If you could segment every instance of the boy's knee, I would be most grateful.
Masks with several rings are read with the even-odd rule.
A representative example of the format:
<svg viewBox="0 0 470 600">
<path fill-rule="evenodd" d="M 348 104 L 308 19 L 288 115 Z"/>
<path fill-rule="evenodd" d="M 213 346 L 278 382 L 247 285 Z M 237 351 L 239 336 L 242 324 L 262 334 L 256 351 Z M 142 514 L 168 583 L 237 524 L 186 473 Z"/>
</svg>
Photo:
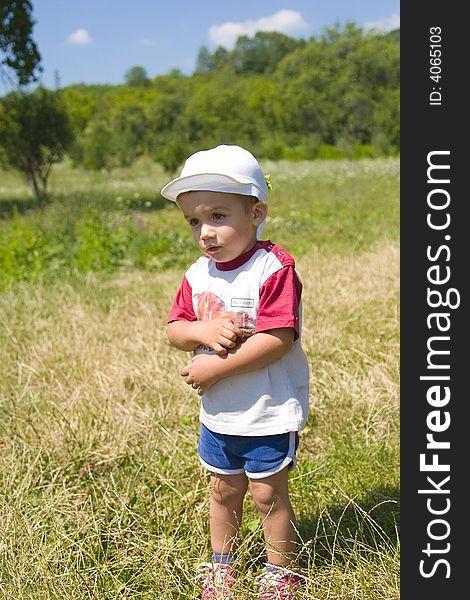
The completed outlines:
<svg viewBox="0 0 470 600">
<path fill-rule="evenodd" d="M 223 504 L 239 501 L 243 498 L 247 490 L 248 484 L 245 476 L 212 476 L 212 498 L 217 502 Z"/>
<path fill-rule="evenodd" d="M 265 516 L 271 512 L 276 511 L 280 504 L 281 498 L 279 494 L 275 489 L 268 485 L 259 483 L 253 480 L 250 484 L 251 493 L 255 504 L 260 513 Z"/>
</svg>

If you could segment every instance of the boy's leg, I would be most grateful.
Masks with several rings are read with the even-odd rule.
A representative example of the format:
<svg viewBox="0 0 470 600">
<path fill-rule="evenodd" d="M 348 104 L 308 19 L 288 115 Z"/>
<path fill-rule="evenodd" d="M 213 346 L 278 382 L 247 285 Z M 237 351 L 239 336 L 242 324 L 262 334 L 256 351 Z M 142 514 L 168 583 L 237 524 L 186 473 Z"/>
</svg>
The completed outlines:
<svg viewBox="0 0 470 600">
<path fill-rule="evenodd" d="M 213 552 L 220 554 L 227 554 L 233 552 L 236 548 L 237 540 L 236 540 L 242 517 L 243 502 L 248 486 L 248 479 L 244 473 L 232 475 L 226 475 L 211 473 L 210 521 L 211 540 Z"/>
<path fill-rule="evenodd" d="M 288 566 L 296 549 L 296 543 L 297 537 L 295 529 L 295 516 L 288 496 L 288 468 L 286 467 L 279 472 L 263 479 L 250 479 L 250 488 L 254 501 L 263 520 L 264 535 L 267 547 L 268 562 L 277 566 Z"/>
</svg>

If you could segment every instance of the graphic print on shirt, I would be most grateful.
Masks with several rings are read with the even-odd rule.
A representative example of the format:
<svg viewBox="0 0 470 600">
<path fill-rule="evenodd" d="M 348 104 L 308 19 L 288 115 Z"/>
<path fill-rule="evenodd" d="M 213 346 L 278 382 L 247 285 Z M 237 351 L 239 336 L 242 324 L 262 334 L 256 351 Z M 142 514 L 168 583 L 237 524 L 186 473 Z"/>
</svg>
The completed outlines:
<svg viewBox="0 0 470 600">
<path fill-rule="evenodd" d="M 241 306 L 254 308 L 254 300 L 246 298 L 240 299 L 241 298 L 232 299 L 236 302 L 231 301 L 232 306 L 232 310 L 228 309 L 222 299 L 212 292 L 209 291 L 193 295 L 193 307 L 198 320 L 207 320 L 229 316 L 234 323 L 246 334 L 245 338 L 241 338 L 237 340 L 237 345 L 242 343 L 246 337 L 254 333 L 256 324 L 256 317 L 249 314 L 248 312 L 240 310 L 233 310 L 233 307 Z M 196 353 L 202 352 L 207 353 L 215 353 L 211 348 L 201 345 L 196 351 Z"/>
<path fill-rule="evenodd" d="M 254 308 L 254 300 L 249 298 L 231 298 L 231 307 L 227 308 L 223 300 L 211 291 L 193 295 L 193 306 L 198 320 L 207 320 L 229 316 L 237 325 L 241 330 L 251 333 L 255 332 L 256 321 L 256 317 L 243 310 L 232 310 L 235 308 Z"/>
</svg>

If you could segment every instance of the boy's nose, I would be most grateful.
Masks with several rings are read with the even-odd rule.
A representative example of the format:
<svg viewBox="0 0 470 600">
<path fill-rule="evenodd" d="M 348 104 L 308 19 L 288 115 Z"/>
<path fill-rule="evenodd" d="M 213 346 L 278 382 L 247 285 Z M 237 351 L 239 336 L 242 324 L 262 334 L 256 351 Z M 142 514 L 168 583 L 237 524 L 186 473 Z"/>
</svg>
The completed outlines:
<svg viewBox="0 0 470 600">
<path fill-rule="evenodd" d="M 204 240 L 209 239 L 215 237 L 215 234 L 213 228 L 208 224 L 202 224 L 201 227 L 200 234 L 200 238 Z"/>
</svg>

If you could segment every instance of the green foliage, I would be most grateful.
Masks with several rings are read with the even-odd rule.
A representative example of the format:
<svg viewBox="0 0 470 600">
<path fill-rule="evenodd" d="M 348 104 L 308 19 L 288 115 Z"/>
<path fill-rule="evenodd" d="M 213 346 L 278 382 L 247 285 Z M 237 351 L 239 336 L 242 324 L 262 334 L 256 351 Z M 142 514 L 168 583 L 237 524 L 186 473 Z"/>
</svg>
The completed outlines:
<svg viewBox="0 0 470 600">
<path fill-rule="evenodd" d="M 398 113 L 399 75 L 399 46 L 392 40 L 382 35 L 364 34 L 352 24 L 347 24 L 344 31 L 327 29 L 321 39 L 291 53 L 281 62 L 276 73 L 281 85 L 283 105 L 290 108 L 283 113 L 282 120 L 284 130 L 300 135 L 306 131 L 318 132 L 326 144 L 336 144 L 340 138 L 349 138 L 353 143 L 369 144 L 373 136 L 380 131 L 388 137 L 391 146 L 397 147 L 399 143 L 397 132 L 399 125 Z"/>
<path fill-rule="evenodd" d="M 159 140 L 158 148 L 155 152 L 154 156 L 157 162 L 162 165 L 169 174 L 175 174 L 178 167 L 182 164 L 189 153 L 188 145 L 185 143 L 184 139 L 180 139 L 168 136 L 168 138 L 162 137 Z"/>
<path fill-rule="evenodd" d="M 127 219 L 100 212 L 93 207 L 89 207 L 77 223 L 76 228 L 76 239 L 75 262 L 77 270 L 82 272 L 95 271 L 111 271 L 116 269 L 120 264 L 128 248 L 132 233 L 132 229 Z"/>
<path fill-rule="evenodd" d="M 137 65 L 128 69 L 125 73 L 124 78 L 126 85 L 131 86 L 146 86 L 150 84 L 150 80 L 144 67 Z"/>
<path fill-rule="evenodd" d="M 272 73 L 282 58 L 297 48 L 306 46 L 305 40 L 298 40 L 277 32 L 269 32 L 259 31 L 252 37 L 244 35 L 239 37 L 233 50 L 229 51 L 220 46 L 211 54 L 206 46 L 202 46 L 198 54 L 196 70 L 197 73 L 210 73 L 226 67 L 238 74 L 260 73 Z"/>
<path fill-rule="evenodd" d="M 229 57 L 230 55 L 229 51 L 225 47 L 219 46 L 215 51 L 211 58 L 211 70 L 217 70 L 221 69 L 225 67 L 230 67 Z"/>
<path fill-rule="evenodd" d="M 196 73 L 204 73 L 208 72 L 212 70 L 212 62 L 210 52 L 207 47 L 208 46 L 203 45 L 199 50 L 196 65 Z"/>
<path fill-rule="evenodd" d="M 297 40 L 276 32 L 258 32 L 253 37 L 241 36 L 231 52 L 221 46 L 211 52 L 204 46 L 200 48 L 195 74 L 186 78 L 178 70 L 149 80 L 143 67 L 132 67 L 126 74 L 127 86 L 71 86 L 61 91 L 76 139 L 69 153 L 75 164 L 96 170 L 128 165 L 143 154 L 158 162 L 172 175 L 191 152 L 223 143 L 243 144 L 260 158 L 300 160 L 330 157 L 356 157 L 398 154 L 400 141 L 399 90 L 399 45 L 393 36 L 364 32 L 351 22 L 342 27 L 328 28 L 317 39 Z"/>
<path fill-rule="evenodd" d="M 0 7 L 0 76 L 3 70 L 10 70 L 14 72 L 20 85 L 25 85 L 37 79 L 35 72 L 42 70 L 39 65 L 41 58 L 37 46 L 32 37 L 32 31 L 34 23 L 32 17 L 33 3 L 28 0 L 2 0 Z"/>
<path fill-rule="evenodd" d="M 361 144 L 357 144 L 354 149 L 352 154 L 352 158 L 375 158 L 375 148 L 371 145 Z"/>
<path fill-rule="evenodd" d="M 25 191 L 23 201 L 16 202 L 17 212 L 7 209 L 9 201 L 0 197 L 0 216 L 4 205 L 4 218 L 0 220 L 0 290 L 16 280 L 30 281 L 64 279 L 90 272 L 111 273 L 120 270 L 161 271 L 177 266 L 182 270 L 190 264 L 199 253 L 175 203 L 163 202 L 157 194 L 168 177 L 160 167 L 142 159 L 132 166 L 91 173 L 60 165 L 51 180 L 50 202 L 41 208 L 25 210 L 29 206 Z M 314 161 L 302 160 L 302 152 L 307 150 L 299 147 L 290 151 L 295 163 L 281 160 L 263 165 L 265 171 L 272 175 L 273 185 L 269 200 L 269 213 L 265 234 L 299 257 L 315 246 L 325 252 L 347 253 L 350 248 L 365 249 L 382 236 L 395 239 L 398 234 L 398 159 L 377 159 Z M 335 146 L 321 145 L 315 156 L 329 159 L 343 156 Z M 13 177 L 2 178 L 7 199 L 17 194 L 18 184 Z M 370 153 L 371 147 L 357 147 L 352 149 L 358 156 Z"/>
<path fill-rule="evenodd" d="M 253 145 L 256 139 L 257 125 L 262 120 L 257 110 L 250 110 L 247 102 L 256 102 L 251 93 L 252 78 L 234 78 L 230 71 L 222 70 L 217 72 L 211 77 L 199 82 L 185 108 L 183 119 L 187 124 L 188 137 L 193 147 L 208 147 L 227 142 L 249 146 L 254 150 Z"/>
<path fill-rule="evenodd" d="M 186 268 L 193 258 L 194 252 L 190 240 L 175 231 L 167 233 L 163 232 L 156 233 L 143 230 L 134 240 L 129 249 L 129 255 L 134 266 L 138 269 L 146 271 L 159 271 L 177 267 L 182 269 Z"/>
<path fill-rule="evenodd" d="M 228 60 L 237 73 L 272 73 L 280 61 L 288 54 L 298 48 L 305 47 L 305 40 L 297 40 L 277 32 L 265 32 L 261 31 L 256 33 L 252 38 L 245 36 L 240 36 L 237 41 L 235 48 L 230 54 Z"/>
<path fill-rule="evenodd" d="M 72 144 L 73 136 L 68 117 L 58 92 L 52 92 L 41 87 L 30 93 L 13 92 L 0 99 L 0 145 L 3 149 L 4 157 L 9 165 L 23 173 L 29 183 L 33 188 L 38 200 L 42 200 L 47 193 L 47 182 L 53 164 L 61 161 L 67 148 Z"/>
<path fill-rule="evenodd" d="M 8 164 L 7 158 L 4 149 L 3 149 L 0 144 L 0 169 L 5 168 L 7 168 Z"/>
<path fill-rule="evenodd" d="M 132 238 L 133 228 L 130 222 L 99 211 L 92 207 L 87 207 L 74 222 L 73 217 L 60 221 L 54 210 L 38 219 L 26 218 L 17 215 L 7 224 L 3 226 L 0 238 L 0 289 L 12 280 L 36 281 L 41 278 L 51 278 L 69 276 L 75 273 L 92 271 L 111 272 L 119 266 Z"/>
<path fill-rule="evenodd" d="M 172 175 L 190 152 L 222 143 L 234 143 L 247 146 L 260 158 L 299 160 L 332 157 L 358 157 L 397 154 L 399 146 L 399 46 L 392 35 L 365 33 L 350 22 L 343 28 L 328 28 L 318 39 L 296 40 L 275 32 L 259 32 L 252 37 L 241 36 L 232 52 L 220 47 L 212 53 L 204 46 L 200 50 L 196 72 L 192 77 L 183 77 L 180 72 L 173 71 L 150 81 L 143 67 L 136 66 L 126 71 L 126 86 L 69 86 L 60 93 L 75 139 L 67 148 L 74 164 L 96 170 L 127 166 L 144 154 L 161 164 Z M 28 176 L 39 197 L 41 178 Z M 25 154 L 19 143 L 19 154 Z"/>
<path fill-rule="evenodd" d="M 329 144 L 323 144 L 318 148 L 317 158 L 322 159 L 341 159 L 345 157 L 345 155 L 340 149 L 333 145 Z"/>
<path fill-rule="evenodd" d="M 113 133 L 111 128 L 105 120 L 93 120 L 88 126 L 83 133 L 80 145 L 74 152 L 73 157 L 76 162 L 82 163 L 85 168 L 98 170 L 112 166 L 108 158 L 110 150 L 110 140 Z"/>
<path fill-rule="evenodd" d="M 30 280 L 35 281 L 44 269 L 45 265 L 45 250 L 47 243 L 42 231 L 35 226 L 34 223 L 27 223 L 18 217 L 14 218 L 9 227 L 5 228 L 0 236 L 0 290 L 4 287 L 9 280 Z"/>
<path fill-rule="evenodd" d="M 387 37 L 394 41 L 398 43 L 400 42 L 400 29 L 396 29 L 387 33 L 386 36 Z"/>
<path fill-rule="evenodd" d="M 125 108 L 119 109 L 108 119 L 92 120 L 83 132 L 80 143 L 76 145 L 72 158 L 77 164 L 81 163 L 87 168 L 97 170 L 105 168 L 109 169 L 115 166 L 127 166 L 133 163 L 135 159 L 144 152 L 144 138 L 146 131 L 146 118 L 141 108 L 135 105 L 130 105 Z"/>
<path fill-rule="evenodd" d="M 168 74 L 170 77 L 174 77 L 179 78 L 184 77 L 184 75 L 181 69 L 177 67 L 174 67 L 169 70 Z"/>
</svg>

